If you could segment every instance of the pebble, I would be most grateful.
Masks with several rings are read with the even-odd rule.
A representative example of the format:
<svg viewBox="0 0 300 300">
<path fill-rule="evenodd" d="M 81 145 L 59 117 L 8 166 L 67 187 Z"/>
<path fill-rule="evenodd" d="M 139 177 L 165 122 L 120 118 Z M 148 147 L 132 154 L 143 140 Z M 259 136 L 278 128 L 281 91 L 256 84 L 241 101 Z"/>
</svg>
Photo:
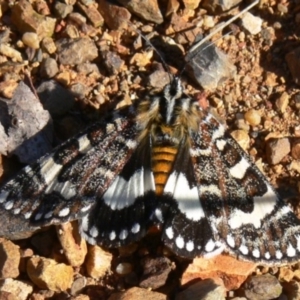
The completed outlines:
<svg viewBox="0 0 300 300">
<path fill-rule="evenodd" d="M 112 254 L 111 253 L 104 250 L 100 247 L 96 245 L 90 245 L 88 248 L 88 253 L 85 264 L 86 266 L 87 275 L 93 278 L 98 279 L 104 276 L 107 271 L 110 270 L 112 258 Z"/>
<path fill-rule="evenodd" d="M 275 165 L 279 163 L 284 157 L 290 153 L 291 147 L 290 143 L 288 138 L 282 138 L 280 139 L 271 139 L 266 142 L 266 148 L 267 158 L 269 163 Z"/>
<path fill-rule="evenodd" d="M 269 274 L 265 274 L 267 275 L 261 275 L 253 276 L 247 279 L 246 283 L 244 285 L 244 290 L 246 298 L 250 300 L 259 300 L 274 299 L 278 297 L 279 297 L 282 292 L 282 287 L 280 283 L 276 277 Z"/>
<path fill-rule="evenodd" d="M 49 79 L 55 76 L 58 72 L 59 71 L 57 63 L 55 59 L 50 57 L 43 60 L 41 65 L 40 68 L 40 73 L 42 77 Z"/>
<path fill-rule="evenodd" d="M 115 270 L 117 274 L 122 275 L 126 275 L 132 272 L 133 268 L 132 264 L 124 262 L 125 263 L 119 263 L 116 268 Z"/>
<path fill-rule="evenodd" d="M 50 37 L 53 35 L 56 23 L 56 19 L 41 15 L 36 12 L 33 8 L 29 1 L 18 1 L 12 8 L 11 21 L 17 28 L 20 33 L 30 32 L 34 32 L 38 35 L 39 39 L 46 37 Z"/>
<path fill-rule="evenodd" d="M 25 45 L 34 49 L 39 49 L 40 45 L 39 45 L 40 43 L 39 38 L 37 34 L 33 32 L 25 32 L 22 37 L 22 41 L 24 44 Z"/>
<path fill-rule="evenodd" d="M 85 240 L 80 235 L 78 227 L 78 223 L 75 221 L 73 222 L 69 222 L 56 226 L 57 234 L 65 256 L 69 264 L 74 267 L 78 267 L 83 264 L 87 253 L 87 245 Z"/>
<path fill-rule="evenodd" d="M 242 18 L 242 26 L 252 34 L 255 35 L 261 32 L 262 26 L 262 19 L 251 14 L 252 13 L 246 12 Z"/>
<path fill-rule="evenodd" d="M 87 281 L 86 277 L 78 275 L 74 280 L 71 287 L 70 292 L 71 295 L 74 296 L 80 293 L 85 287 L 87 283 Z"/>
<path fill-rule="evenodd" d="M 158 4 L 157 0 L 139 1 L 141 0 L 118 0 L 118 2 L 128 9 L 131 13 L 147 21 L 153 22 L 157 24 L 161 24 L 164 20 L 160 10 Z"/>
<path fill-rule="evenodd" d="M 81 14 L 77 12 L 73 12 L 69 14 L 68 19 L 73 22 L 80 26 L 86 23 L 86 17 L 85 17 Z"/>
<path fill-rule="evenodd" d="M 247 131 L 243 130 L 239 129 L 240 130 L 235 130 L 231 132 L 231 135 L 245 151 L 249 148 L 250 144 L 250 138 Z"/>
<path fill-rule="evenodd" d="M 57 49 L 55 44 L 52 38 L 48 37 L 46 37 L 42 40 L 41 44 L 42 48 L 48 52 L 50 54 L 52 54 L 56 52 L 56 48 Z"/>
<path fill-rule="evenodd" d="M 163 70 L 157 70 L 155 71 L 149 75 L 148 79 L 149 85 L 150 86 L 154 88 L 161 89 L 165 86 L 170 82 L 170 74 Z"/>
<path fill-rule="evenodd" d="M 78 82 L 79 83 L 75 83 L 70 86 L 69 90 L 74 96 L 75 97 L 79 99 L 83 99 L 86 98 L 86 97 L 91 90 L 91 88 L 87 87 L 85 84 Z"/>
<path fill-rule="evenodd" d="M 0 52 L 1 54 L 10 58 L 11 58 L 16 61 L 21 62 L 23 61 L 21 53 L 13 48 L 5 44 L 1 43 L 0 44 Z"/>
<path fill-rule="evenodd" d="M 201 0 L 184 0 L 182 1 L 184 4 L 185 8 L 193 10 L 197 8 L 198 7 Z"/>
<path fill-rule="evenodd" d="M 98 50 L 95 44 L 91 39 L 87 38 L 69 39 L 71 38 L 63 38 L 56 42 L 58 58 L 60 63 L 64 65 L 75 65 L 91 61 L 98 57 Z"/>
<path fill-rule="evenodd" d="M 139 286 L 145 288 L 157 289 L 165 284 L 168 278 L 169 274 L 172 270 L 173 268 L 170 260 L 166 257 L 157 257 L 155 258 L 145 257 L 141 262 L 142 267 L 143 271 Z"/>
<path fill-rule="evenodd" d="M 8 278 L 0 282 L 0 291 L 2 292 L 6 292 L 10 293 L 15 296 L 15 300 L 27 300 L 29 296 L 33 291 L 33 285 L 27 281 L 15 280 L 11 278 Z M 6 298 L 0 298 L 4 300 Z M 8 300 L 12 299 L 8 298 Z"/>
<path fill-rule="evenodd" d="M 68 5 L 64 3 L 57 1 L 56 1 L 54 5 L 54 9 L 55 15 L 59 18 L 64 19 L 73 11 L 73 7 L 72 5 Z"/>
<path fill-rule="evenodd" d="M 291 152 L 292 157 L 297 160 L 300 160 L 300 142 L 298 139 L 297 141 L 293 143 L 292 147 Z"/>
<path fill-rule="evenodd" d="M 10 241 L 4 239 L 0 239 L 0 267 L 1 265 L 0 274 L 0 279 L 10 278 L 14 278 L 18 277 L 19 273 L 20 256 L 20 252 L 19 247 Z"/>
<path fill-rule="evenodd" d="M 178 300 L 198 299 L 205 300 L 225 300 L 226 290 L 224 286 L 216 284 L 212 279 L 204 279 L 206 280 L 198 281 L 193 284 L 191 284 L 183 291 L 179 293 L 178 294 L 175 299 Z"/>
<path fill-rule="evenodd" d="M 128 22 L 130 21 L 131 15 L 129 11 L 124 7 L 117 5 L 105 0 L 99 0 L 99 10 L 103 17 L 108 27 L 113 30 L 116 30 L 129 27 L 128 26 Z"/>
<path fill-rule="evenodd" d="M 222 83 L 227 79 L 233 77 L 236 73 L 236 68 L 229 59 L 227 55 L 220 50 L 214 45 L 212 43 L 208 48 L 208 43 L 204 43 L 201 47 L 197 49 L 192 52 L 188 52 L 185 58 L 187 64 L 186 68 L 189 75 L 193 78 L 205 89 L 210 90 L 214 90 Z M 197 51 L 195 56 L 195 51 Z"/>
<path fill-rule="evenodd" d="M 44 108 L 49 111 L 51 115 L 55 116 L 59 116 L 64 114 L 72 108 L 75 103 L 75 99 L 70 91 L 66 89 L 54 80 L 48 80 L 50 81 L 45 81 L 38 86 L 37 92 L 42 103 Z"/>
<path fill-rule="evenodd" d="M 182 286 L 189 283 L 193 282 L 193 280 L 208 279 L 212 279 L 216 282 L 220 282 L 221 278 L 227 278 L 224 281 L 224 285 L 227 290 L 234 290 L 239 288 L 243 284 L 247 277 L 255 271 L 257 265 L 252 262 L 242 261 L 230 256 L 221 254 L 210 259 L 199 257 L 195 258 L 191 264 L 189 264 L 183 274 L 180 282 Z"/>
<path fill-rule="evenodd" d="M 36 257 L 32 257 L 28 260 L 27 267 L 27 273 L 30 278 L 34 284 L 36 284 L 39 288 L 44 289 L 49 289 L 53 291 L 60 292 L 65 291 L 71 287 L 73 280 L 73 274 L 74 276 L 73 268 L 63 263 L 57 263 L 55 260 L 42 257 Z"/>
<path fill-rule="evenodd" d="M 294 272 L 292 271 L 290 267 L 282 267 L 279 269 L 279 273 L 278 280 L 283 281 L 284 281 L 288 282 L 292 280 L 294 276 Z"/>
<path fill-rule="evenodd" d="M 142 288 L 137 287 L 133 287 L 123 292 L 114 293 L 107 299 L 110 300 L 130 300 L 134 299 L 139 300 L 165 300 L 169 299 L 166 295 L 158 292 L 149 290 Z"/>
<path fill-rule="evenodd" d="M 110 75 L 114 75 L 119 73 L 122 69 L 124 65 L 124 61 L 121 59 L 119 55 L 114 52 L 110 51 L 107 51 L 103 53 L 103 61 Z"/>
<path fill-rule="evenodd" d="M 83 11 L 87 18 L 92 24 L 95 27 L 99 27 L 103 25 L 104 23 L 104 19 L 103 17 L 98 10 L 96 6 L 92 4 L 87 6 L 79 2 L 78 0 L 77 5 L 82 11 Z"/>
<path fill-rule="evenodd" d="M 289 103 L 289 96 L 287 92 L 283 92 L 280 97 L 276 100 L 275 104 L 278 111 L 282 113 L 285 113 Z"/>
<path fill-rule="evenodd" d="M 247 111 L 244 116 L 245 120 L 252 126 L 256 126 L 260 124 L 261 120 L 261 117 L 258 111 L 254 109 L 251 109 Z"/>
<path fill-rule="evenodd" d="M 300 83 L 300 58 L 299 60 L 300 54 L 300 47 L 296 48 L 286 54 L 285 59 L 287 63 L 289 69 L 292 75 L 294 82 L 299 85 Z"/>
</svg>

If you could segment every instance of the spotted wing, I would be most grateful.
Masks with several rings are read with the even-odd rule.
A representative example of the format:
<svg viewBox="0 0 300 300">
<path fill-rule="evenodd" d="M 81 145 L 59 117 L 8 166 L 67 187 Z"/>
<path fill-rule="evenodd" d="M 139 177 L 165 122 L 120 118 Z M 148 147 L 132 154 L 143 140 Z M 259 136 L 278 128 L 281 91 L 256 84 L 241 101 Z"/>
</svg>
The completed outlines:
<svg viewBox="0 0 300 300">
<path fill-rule="evenodd" d="M 151 224 L 150 221 L 152 212 L 156 202 L 155 197 L 155 187 L 153 175 L 151 169 L 151 148 L 148 138 L 141 142 L 131 157 L 122 169 L 122 170 L 103 195 L 99 195 L 96 200 L 97 202 L 93 210 L 81 220 L 81 231 L 83 236 L 92 244 L 99 244 L 108 247 L 119 247 L 138 240 L 142 238 L 147 232 Z"/>
<path fill-rule="evenodd" d="M 14 232 L 30 231 L 43 225 L 60 223 L 81 218 L 88 213 L 95 204 L 97 199 L 102 196 L 133 153 L 135 145 L 136 128 L 134 118 L 135 113 L 131 110 L 126 110 L 114 114 L 103 122 L 95 124 L 76 137 L 71 139 L 32 165 L 26 167 L 13 179 L 0 188 L 0 215 L 1 221 L 0 236 L 13 237 Z"/>
<path fill-rule="evenodd" d="M 181 257 L 193 258 L 198 255 L 212 256 L 222 251 L 225 247 L 218 240 L 218 235 L 214 235 L 207 218 L 203 205 L 200 200 L 200 189 L 197 181 L 195 172 L 200 170 L 196 170 L 190 154 L 190 150 L 188 142 L 184 141 L 179 145 L 179 150 L 175 159 L 172 171 L 165 186 L 163 196 L 160 201 L 160 210 L 163 217 L 163 237 L 164 243 L 174 252 Z"/>
<path fill-rule="evenodd" d="M 300 258 L 300 222 L 288 206 L 279 196 L 259 170 L 231 136 L 225 132 L 224 128 L 213 116 L 208 114 L 200 124 L 199 132 L 194 135 L 193 140 L 194 144 L 191 152 L 195 161 L 195 173 L 202 205 L 210 223 L 214 235 L 219 235 L 228 250 L 236 255 L 252 261 L 257 261 L 269 264 L 295 261 Z"/>
</svg>

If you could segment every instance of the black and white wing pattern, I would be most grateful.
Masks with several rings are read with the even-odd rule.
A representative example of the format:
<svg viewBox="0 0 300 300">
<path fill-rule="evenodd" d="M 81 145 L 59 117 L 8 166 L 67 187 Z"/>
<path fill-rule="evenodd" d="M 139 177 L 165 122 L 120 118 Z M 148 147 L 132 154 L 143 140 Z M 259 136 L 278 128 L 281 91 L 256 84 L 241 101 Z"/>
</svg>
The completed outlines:
<svg viewBox="0 0 300 300">
<path fill-rule="evenodd" d="M 12 236 L 16 233 L 35 229 L 48 224 L 56 224 L 84 217 L 95 206 L 97 198 L 101 197 L 130 158 L 136 146 L 134 139 L 137 133 L 135 122 L 135 111 L 131 108 L 115 114 L 104 121 L 95 124 L 57 148 L 51 153 L 43 157 L 32 165 L 26 167 L 13 179 L 0 188 L 0 215 L 1 221 L 0 236 Z"/>
<path fill-rule="evenodd" d="M 212 115 L 202 110 L 198 102 L 184 94 L 182 84 L 177 77 L 160 92 L 149 96 L 136 105 L 115 113 L 71 139 L 32 165 L 25 168 L 13 179 L 0 188 L 0 236 L 12 237 L 14 233 L 33 230 L 41 226 L 79 219 L 81 235 L 90 243 L 115 248 L 141 239 L 153 225 L 161 229 L 163 242 L 179 256 L 190 258 L 200 255 L 211 256 L 226 250 L 244 259 L 271 264 L 278 264 L 296 261 L 300 258 L 300 222 L 237 143 Z"/>
<path fill-rule="evenodd" d="M 194 143 L 191 153 L 196 161 L 194 166 L 201 202 L 205 211 L 214 236 L 218 236 L 228 251 L 246 259 L 266 263 L 284 263 L 298 260 L 300 256 L 300 221 L 291 210 L 288 205 L 284 202 L 263 175 L 233 138 L 226 132 L 224 127 L 212 115 L 206 114 L 199 126 L 199 130 L 192 139 Z"/>
</svg>

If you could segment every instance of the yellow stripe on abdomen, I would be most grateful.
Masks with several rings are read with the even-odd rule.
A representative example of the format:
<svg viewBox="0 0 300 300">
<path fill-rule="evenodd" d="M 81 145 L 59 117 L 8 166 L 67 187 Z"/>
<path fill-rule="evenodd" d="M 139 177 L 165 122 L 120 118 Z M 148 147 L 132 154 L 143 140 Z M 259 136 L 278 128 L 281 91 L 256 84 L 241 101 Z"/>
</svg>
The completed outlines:
<svg viewBox="0 0 300 300">
<path fill-rule="evenodd" d="M 152 170 L 154 175 L 154 179 L 156 188 L 156 195 L 162 195 L 164 188 L 171 171 L 175 158 L 178 149 L 174 147 L 160 146 L 154 146 L 152 150 Z"/>
</svg>

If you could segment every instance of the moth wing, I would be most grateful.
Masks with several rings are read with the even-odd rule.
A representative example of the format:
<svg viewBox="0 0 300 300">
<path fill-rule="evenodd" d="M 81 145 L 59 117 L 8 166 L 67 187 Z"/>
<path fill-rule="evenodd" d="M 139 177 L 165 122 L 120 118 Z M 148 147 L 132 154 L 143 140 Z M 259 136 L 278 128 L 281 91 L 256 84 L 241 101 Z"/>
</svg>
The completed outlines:
<svg viewBox="0 0 300 300">
<path fill-rule="evenodd" d="M 218 236 L 213 234 L 200 198 L 199 189 L 195 167 L 190 154 L 190 149 L 188 144 L 184 140 L 180 145 L 172 170 L 165 187 L 161 203 L 161 210 L 164 217 L 163 232 L 162 238 L 167 246 L 178 255 L 183 257 L 192 258 L 198 255 L 212 256 L 222 251 L 224 247 L 218 240 Z"/>
<path fill-rule="evenodd" d="M 236 255 L 252 261 L 257 261 L 270 264 L 294 261 L 300 259 L 300 221 L 291 210 L 289 206 L 282 200 L 264 176 L 232 137 L 226 133 L 224 127 L 209 113 L 200 124 L 199 130 L 193 138 L 194 145 L 192 153 L 195 160 L 195 170 L 196 178 L 199 188 L 200 199 L 213 231 L 214 235 L 219 235 L 228 250 Z"/>
<path fill-rule="evenodd" d="M 130 157 L 135 147 L 131 138 L 135 138 L 136 130 L 132 111 L 127 110 L 122 112 L 113 114 L 108 120 L 94 124 L 77 136 L 67 141 L 49 154 L 43 157 L 33 164 L 24 168 L 18 175 L 0 188 L 0 217 L 5 222 L 1 222 L 0 235 L 10 237 L 15 232 L 30 231 L 44 225 L 60 223 L 80 218 L 87 214 L 95 204 L 96 199 L 104 193 Z"/>
<path fill-rule="evenodd" d="M 147 232 L 151 224 L 151 215 L 156 202 L 155 195 L 155 185 L 153 175 L 151 169 L 151 149 L 149 139 L 146 139 L 137 146 L 137 148 L 105 193 L 97 198 L 95 207 L 80 222 L 81 234 L 92 244 L 99 244 L 108 247 L 119 247 L 124 245 L 141 239 Z"/>
</svg>

